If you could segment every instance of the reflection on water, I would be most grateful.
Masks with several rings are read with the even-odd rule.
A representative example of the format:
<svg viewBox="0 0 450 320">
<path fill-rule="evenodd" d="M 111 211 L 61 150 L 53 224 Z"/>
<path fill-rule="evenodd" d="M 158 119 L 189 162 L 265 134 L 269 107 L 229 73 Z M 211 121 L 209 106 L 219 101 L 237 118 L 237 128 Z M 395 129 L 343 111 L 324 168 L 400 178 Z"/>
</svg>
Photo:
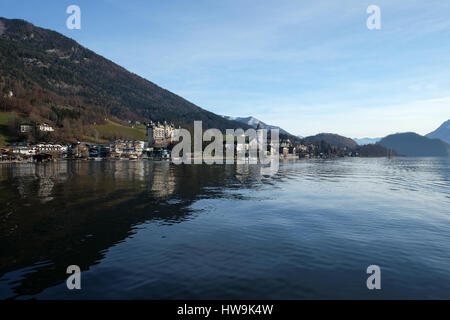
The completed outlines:
<svg viewBox="0 0 450 320">
<path fill-rule="evenodd" d="M 0 164 L 0 298 L 262 298 L 450 298 L 450 252 L 450 171 L 448 159 L 405 159 L 351 159 L 284 162 L 275 177 L 262 177 L 258 165 L 172 165 L 168 162 L 136 161 L 65 161 L 41 164 Z M 368 291 L 365 286 L 365 269 L 370 263 L 382 266 L 383 290 L 379 292 Z M 65 285 L 67 265 L 78 264 L 83 271 L 81 292 L 69 291 Z"/>
</svg>

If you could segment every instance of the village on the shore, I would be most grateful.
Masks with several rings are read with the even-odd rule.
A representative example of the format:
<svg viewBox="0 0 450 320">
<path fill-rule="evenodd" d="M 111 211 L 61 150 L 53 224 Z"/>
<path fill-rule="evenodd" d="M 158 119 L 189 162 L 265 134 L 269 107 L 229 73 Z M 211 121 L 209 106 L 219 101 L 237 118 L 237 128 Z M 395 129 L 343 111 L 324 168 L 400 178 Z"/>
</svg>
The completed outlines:
<svg viewBox="0 0 450 320">
<path fill-rule="evenodd" d="M 174 138 L 175 126 L 166 122 L 151 122 L 147 124 L 147 141 L 143 141 L 127 139 L 119 139 L 106 143 L 79 142 L 71 143 L 60 143 L 42 142 L 38 143 L 22 142 L 14 142 L 4 148 L 0 149 L 0 162 L 41 162 L 61 159 L 112 160 L 123 160 L 154 159 L 161 160 L 170 159 L 172 148 L 176 142 Z M 305 145 L 286 138 L 279 141 L 279 156 L 283 159 L 318 158 L 343 157 L 352 157 L 359 156 L 358 152 L 341 148 L 333 148 L 329 150 L 323 150 L 320 145 L 314 144 Z M 51 133 L 56 129 L 46 123 L 35 124 L 21 124 L 19 130 L 22 134 L 34 130 Z M 245 153 L 248 157 L 249 149 L 248 141 L 243 145 L 235 144 L 236 153 L 241 148 L 245 148 Z"/>
</svg>

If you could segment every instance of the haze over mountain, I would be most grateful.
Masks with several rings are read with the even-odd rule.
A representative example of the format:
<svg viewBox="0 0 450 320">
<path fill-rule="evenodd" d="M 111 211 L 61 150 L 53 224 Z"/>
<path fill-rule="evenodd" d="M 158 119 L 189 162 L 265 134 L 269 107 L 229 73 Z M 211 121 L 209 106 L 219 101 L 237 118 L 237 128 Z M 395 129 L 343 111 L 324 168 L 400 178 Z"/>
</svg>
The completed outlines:
<svg viewBox="0 0 450 320">
<path fill-rule="evenodd" d="M 68 112 L 73 116 L 63 118 L 70 120 L 72 124 L 83 125 L 101 122 L 106 118 L 113 117 L 124 120 L 130 119 L 144 121 L 152 120 L 157 121 L 167 120 L 176 124 L 192 126 L 194 120 L 202 120 L 204 128 L 217 128 L 223 130 L 229 128 L 248 127 L 239 122 L 231 121 L 199 107 L 177 95 L 162 88 L 151 82 L 132 73 L 57 32 L 37 27 L 25 21 L 0 18 L 0 87 L 1 97 L 0 106 L 3 111 L 13 111 L 34 116 L 38 119 L 48 121 L 53 125 L 59 125 L 61 130 L 67 130 L 58 115 Z"/>
<path fill-rule="evenodd" d="M 365 137 L 367 138 L 353 138 L 353 139 L 358 145 L 362 145 L 375 144 L 381 140 L 383 138 L 369 138 Z"/>
<path fill-rule="evenodd" d="M 450 144 L 450 120 L 448 120 L 445 122 L 438 128 L 434 131 L 426 135 L 426 137 L 431 138 L 435 138 L 440 139 Z"/>
<path fill-rule="evenodd" d="M 277 126 L 270 125 L 263 122 L 251 116 L 247 117 L 242 117 L 222 116 L 225 118 L 229 120 L 237 121 L 243 123 L 244 123 L 256 129 L 258 127 L 258 123 L 262 129 L 268 129 L 266 130 L 275 129 L 279 129 L 279 134 L 292 135 L 285 130 Z"/>
<path fill-rule="evenodd" d="M 450 145 L 439 139 L 431 139 L 412 132 L 400 133 L 390 135 L 377 142 L 384 147 L 396 150 L 401 155 L 415 157 L 432 157 L 436 156 L 441 157 L 445 157 L 450 155 Z"/>
</svg>

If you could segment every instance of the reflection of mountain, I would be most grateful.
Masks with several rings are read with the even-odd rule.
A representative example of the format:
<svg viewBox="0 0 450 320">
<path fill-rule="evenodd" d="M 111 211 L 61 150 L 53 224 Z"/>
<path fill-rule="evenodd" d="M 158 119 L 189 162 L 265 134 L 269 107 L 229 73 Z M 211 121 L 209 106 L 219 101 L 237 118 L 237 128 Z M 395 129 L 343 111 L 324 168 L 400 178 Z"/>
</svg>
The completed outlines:
<svg viewBox="0 0 450 320">
<path fill-rule="evenodd" d="M 257 179 L 259 171 L 242 167 L 238 170 L 233 166 L 227 166 L 225 171 L 222 166 L 175 166 L 165 162 L 121 161 L 89 162 L 78 161 L 26 166 L 0 167 L 0 203 L 4 204 L 0 209 L 0 298 L 37 294 L 46 288 L 63 283 L 66 279 L 66 269 L 69 264 L 78 264 L 83 271 L 103 260 L 105 251 L 121 242 L 134 233 L 136 226 L 143 223 L 178 223 L 195 217 L 191 204 L 200 198 L 224 196 L 223 189 L 238 185 L 242 188 L 242 181 L 249 186 Z M 36 179 L 50 179 L 53 188 L 43 187 Z M 7 294 L 3 288 L 6 278 L 9 291 L 13 287 L 13 293 Z M 40 194 L 50 199 L 45 204 L 36 197 Z"/>
</svg>

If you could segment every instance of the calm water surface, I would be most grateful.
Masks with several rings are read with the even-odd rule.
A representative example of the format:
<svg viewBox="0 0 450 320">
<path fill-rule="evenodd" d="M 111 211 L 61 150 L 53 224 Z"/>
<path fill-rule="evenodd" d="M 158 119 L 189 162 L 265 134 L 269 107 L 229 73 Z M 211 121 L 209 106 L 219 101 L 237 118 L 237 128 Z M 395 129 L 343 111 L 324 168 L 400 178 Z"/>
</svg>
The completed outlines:
<svg viewBox="0 0 450 320">
<path fill-rule="evenodd" d="M 258 166 L 175 166 L 166 162 L 134 161 L 98 162 L 72 161 L 43 164 L 0 164 L 0 298 L 80 299 L 216 299 L 230 299 L 381 298 L 433 298 L 450 299 L 450 159 L 393 159 L 355 159 L 302 161 L 282 163 L 276 177 L 261 177 Z M 66 267 L 73 264 L 82 268 L 82 289 L 69 291 L 66 286 Z M 381 291 L 369 291 L 366 286 L 366 268 L 373 264 L 381 266 Z"/>
</svg>

